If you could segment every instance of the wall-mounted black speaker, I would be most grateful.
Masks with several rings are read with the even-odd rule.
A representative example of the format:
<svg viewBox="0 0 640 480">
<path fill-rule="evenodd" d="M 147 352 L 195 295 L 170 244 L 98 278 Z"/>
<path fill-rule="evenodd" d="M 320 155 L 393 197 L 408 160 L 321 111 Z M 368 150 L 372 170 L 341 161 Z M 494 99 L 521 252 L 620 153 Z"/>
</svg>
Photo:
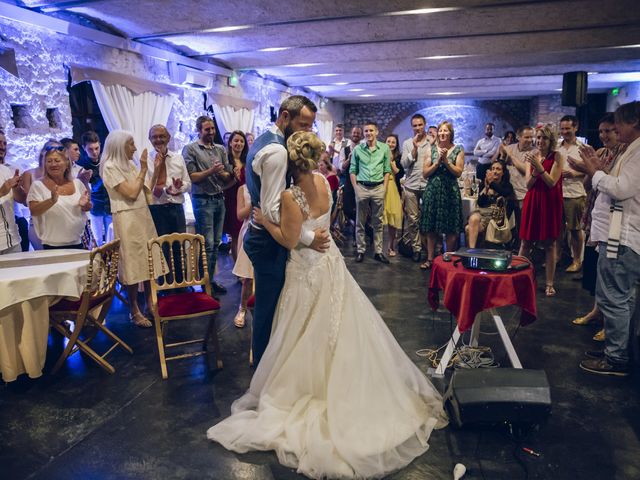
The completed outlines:
<svg viewBox="0 0 640 480">
<path fill-rule="evenodd" d="M 540 370 L 505 368 L 494 368 L 492 369 L 461 369 L 455 371 L 448 389 L 444 396 L 445 404 L 452 424 L 458 427 L 469 425 L 497 425 L 505 422 L 535 424 L 543 423 L 551 412 L 551 401 L 549 385 L 545 372 Z"/>
<path fill-rule="evenodd" d="M 562 102 L 562 106 L 581 106 L 587 103 L 588 76 L 587 72 L 568 72 L 563 75 Z"/>
<path fill-rule="evenodd" d="M 270 120 L 271 122 L 275 122 L 277 119 L 277 112 L 274 106 L 270 106 Z"/>
</svg>

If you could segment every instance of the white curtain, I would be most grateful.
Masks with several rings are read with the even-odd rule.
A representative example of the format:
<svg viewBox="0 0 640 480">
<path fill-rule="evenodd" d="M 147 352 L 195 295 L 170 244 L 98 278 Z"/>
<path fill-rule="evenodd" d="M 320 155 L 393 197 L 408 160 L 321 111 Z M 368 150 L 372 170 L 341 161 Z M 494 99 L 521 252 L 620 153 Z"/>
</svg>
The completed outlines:
<svg viewBox="0 0 640 480">
<path fill-rule="evenodd" d="M 231 132 L 235 130 L 239 130 L 245 132 L 252 132 L 254 120 L 254 111 L 246 108 L 239 108 L 229 105 L 225 106 L 214 103 L 212 105 L 219 129 L 222 137 L 227 132 Z"/>
<path fill-rule="evenodd" d="M 146 147 L 149 151 L 152 147 L 148 139 L 149 128 L 156 124 L 166 125 L 174 100 L 174 95 L 160 95 L 149 91 L 136 94 L 127 87 L 120 85 L 105 85 L 98 81 L 92 80 L 91 82 L 99 107 L 109 131 L 121 129 L 132 132 L 137 150 L 135 156 L 136 160 Z"/>
<path fill-rule="evenodd" d="M 333 137 L 333 120 L 322 120 L 318 119 L 316 122 L 318 130 L 318 137 L 327 145 L 332 141 Z"/>
</svg>

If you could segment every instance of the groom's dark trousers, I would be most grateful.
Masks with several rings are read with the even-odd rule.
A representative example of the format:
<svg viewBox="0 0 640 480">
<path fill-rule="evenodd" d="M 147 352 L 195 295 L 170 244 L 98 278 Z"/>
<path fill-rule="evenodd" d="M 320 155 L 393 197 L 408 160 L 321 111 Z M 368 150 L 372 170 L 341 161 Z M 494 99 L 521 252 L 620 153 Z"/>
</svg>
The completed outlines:
<svg viewBox="0 0 640 480">
<path fill-rule="evenodd" d="M 253 314 L 253 349 L 254 365 L 257 366 L 268 344 L 271 332 L 273 319 L 278 301 L 285 279 L 285 274 L 288 251 L 276 242 L 266 230 L 259 230 L 251 225 L 244 238 L 243 248 L 250 259 L 252 263 L 254 271 L 255 299 L 255 306 Z"/>
</svg>

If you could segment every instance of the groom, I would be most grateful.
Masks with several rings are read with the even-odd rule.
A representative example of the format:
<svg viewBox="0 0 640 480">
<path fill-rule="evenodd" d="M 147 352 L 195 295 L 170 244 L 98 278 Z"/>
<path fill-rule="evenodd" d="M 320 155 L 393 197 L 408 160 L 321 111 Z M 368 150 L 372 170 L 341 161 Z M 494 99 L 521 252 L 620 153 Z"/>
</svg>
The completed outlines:
<svg viewBox="0 0 640 480">
<path fill-rule="evenodd" d="M 280 194 L 290 185 L 287 173 L 288 159 L 286 141 L 290 135 L 297 131 L 310 131 L 314 122 L 317 108 L 313 102 L 304 96 L 295 95 L 285 99 L 280 106 L 278 117 L 274 125 L 255 140 L 248 154 L 246 166 L 247 187 L 251 197 L 252 206 L 261 208 L 264 218 L 276 224 L 280 224 Z M 254 267 L 255 291 L 255 305 L 253 317 L 253 349 L 254 363 L 256 368 L 269 341 L 274 313 L 284 282 L 288 251 L 277 243 L 265 229 L 252 221 L 244 238 L 243 246 Z M 311 231 L 303 229 L 300 236 L 301 243 L 320 252 L 327 250 L 329 246 L 329 235 L 325 228 Z"/>
</svg>

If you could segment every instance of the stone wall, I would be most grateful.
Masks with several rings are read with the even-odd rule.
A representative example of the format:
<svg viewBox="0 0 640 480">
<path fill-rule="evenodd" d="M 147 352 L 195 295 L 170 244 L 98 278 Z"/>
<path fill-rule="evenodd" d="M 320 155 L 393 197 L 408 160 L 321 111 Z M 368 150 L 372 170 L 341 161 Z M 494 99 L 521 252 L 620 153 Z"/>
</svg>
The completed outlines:
<svg viewBox="0 0 640 480">
<path fill-rule="evenodd" d="M 379 125 L 381 139 L 391 133 L 397 133 L 401 140 L 411 137 L 410 117 L 418 112 L 424 115 L 427 120 L 428 125 L 436 125 L 442 121 L 447 120 L 453 122 L 455 133 L 455 143 L 463 145 L 467 152 L 472 152 L 475 144 L 484 134 L 484 127 L 487 122 L 494 122 L 496 134 L 501 135 L 508 130 L 516 130 L 519 126 L 529 122 L 530 114 L 530 100 L 427 100 L 425 101 L 388 103 L 356 104 L 345 104 L 345 126 L 348 130 L 353 126 L 362 124 L 368 120 L 373 120 Z"/>
<path fill-rule="evenodd" d="M 545 124 L 550 123 L 557 127 L 561 118 L 565 115 L 576 115 L 576 107 L 570 107 L 562 106 L 561 101 L 561 95 L 550 95 L 548 96 L 544 96 L 534 97 L 531 102 L 531 113 L 530 124 L 534 126 L 539 123 Z"/>
<path fill-rule="evenodd" d="M 83 39 L 56 33 L 44 28 L 22 24 L 0 19 L 0 36 L 3 48 L 14 48 L 19 75 L 19 79 L 0 68 L 0 128 L 5 131 L 9 145 L 7 161 L 23 169 L 35 167 L 37 152 L 48 138 L 72 137 L 71 112 L 67 88 L 68 76 L 67 65 L 74 64 L 102 69 L 157 82 L 169 83 L 168 62 L 147 57 L 135 53 L 105 46 Z M 291 94 L 305 94 L 318 104 L 319 96 L 266 81 L 256 76 L 248 75 L 240 79 L 240 85 L 235 88 L 227 86 L 226 77 L 217 77 L 211 92 L 253 100 L 260 103 L 255 119 L 256 129 L 262 130 L 270 124 L 269 106 L 278 107 L 282 99 Z M 167 125 L 173 136 L 171 148 L 179 149 L 195 135 L 195 119 L 204 112 L 203 91 L 188 88 L 183 90 L 175 101 Z M 342 106 L 330 101 L 325 114 L 333 117 L 336 122 L 343 118 Z M 21 118 L 24 123 L 16 127 L 13 116 L 16 110 L 22 110 Z M 47 109 L 56 114 L 52 126 L 47 116 Z"/>
</svg>

